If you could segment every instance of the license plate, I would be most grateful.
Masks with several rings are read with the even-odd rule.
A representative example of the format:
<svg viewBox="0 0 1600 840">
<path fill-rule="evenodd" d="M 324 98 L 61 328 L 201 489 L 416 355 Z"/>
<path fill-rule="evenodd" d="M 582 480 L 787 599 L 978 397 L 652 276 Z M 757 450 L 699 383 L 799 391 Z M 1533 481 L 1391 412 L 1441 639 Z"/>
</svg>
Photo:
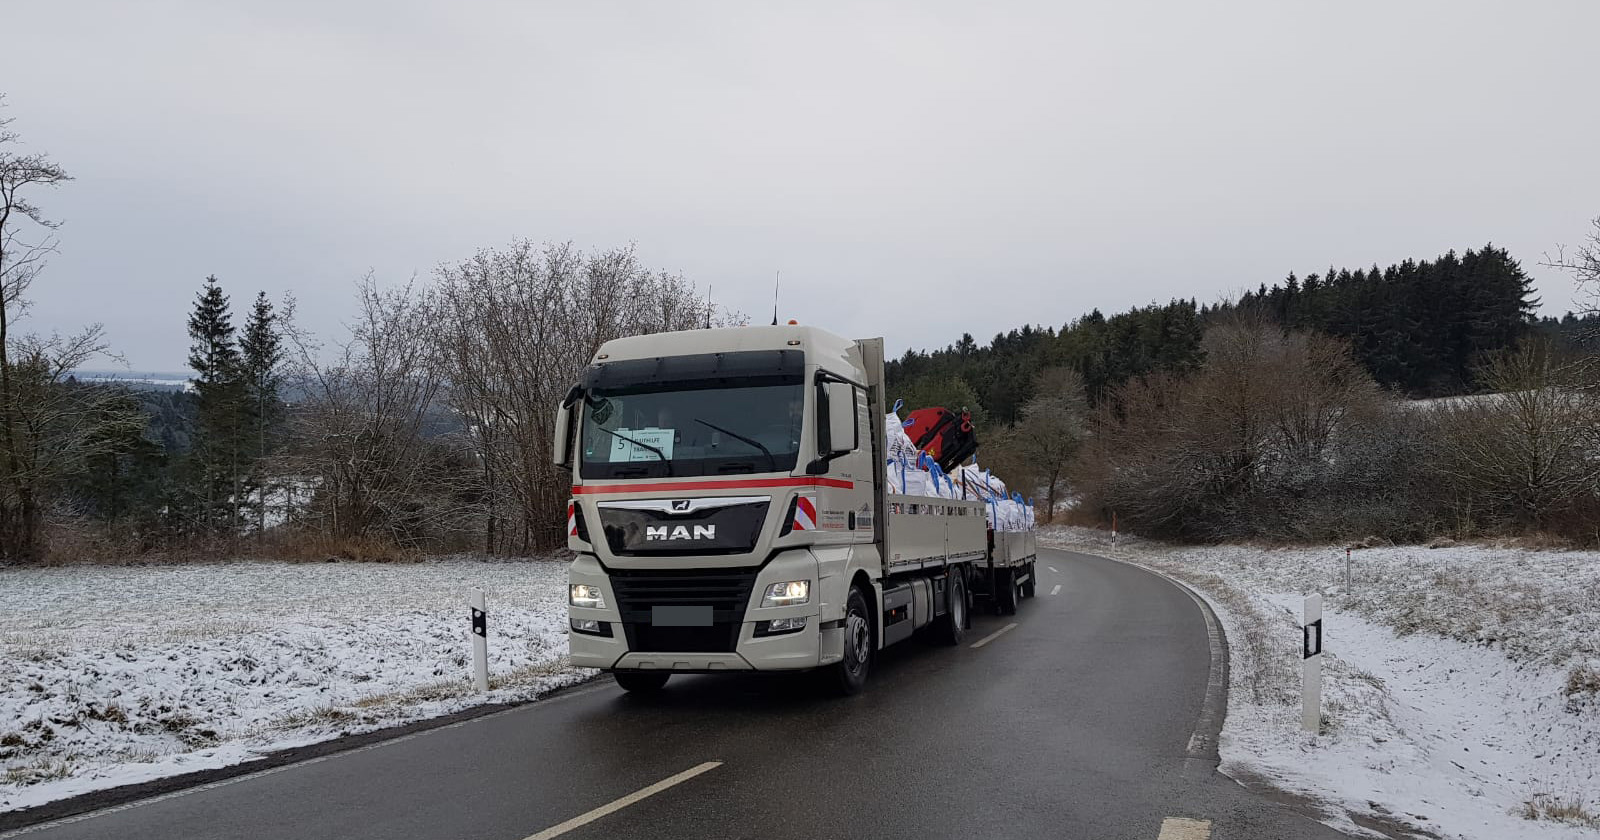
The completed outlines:
<svg viewBox="0 0 1600 840">
<path fill-rule="evenodd" d="M 653 606 L 652 611 L 652 625 L 657 626 L 675 626 L 679 627 L 708 626 L 713 625 L 713 608 L 709 606 Z"/>
</svg>

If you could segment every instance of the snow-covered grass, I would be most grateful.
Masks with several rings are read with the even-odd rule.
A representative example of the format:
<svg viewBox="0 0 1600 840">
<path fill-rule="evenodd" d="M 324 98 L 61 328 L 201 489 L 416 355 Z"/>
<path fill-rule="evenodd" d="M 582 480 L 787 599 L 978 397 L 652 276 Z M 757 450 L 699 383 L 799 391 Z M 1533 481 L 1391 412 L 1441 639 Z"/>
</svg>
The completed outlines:
<svg viewBox="0 0 1600 840">
<path fill-rule="evenodd" d="M 1405 823 L 1451 838 L 1600 838 L 1600 553 L 1525 550 L 1490 546 L 1384 547 L 1352 551 L 1349 589 L 1345 589 L 1345 548 L 1177 547 L 1122 536 L 1114 550 L 1106 532 L 1050 527 L 1039 534 L 1044 544 L 1094 551 L 1150 566 L 1192 584 L 1216 608 L 1230 642 L 1230 705 L 1221 742 L 1222 771 L 1243 781 L 1260 780 L 1325 803 L 1329 824 L 1358 833 L 1352 814 Z M 1321 592 L 1325 597 L 1324 718 L 1320 736 L 1300 732 L 1300 614 L 1304 595 Z"/>
<path fill-rule="evenodd" d="M 593 673 L 566 666 L 565 563 L 553 560 L 491 561 L 457 557 L 408 565 L 243 563 L 156 567 L 89 567 L 0 570 L 0 780 L 0 811 L 16 809 L 87 791 L 243 761 L 269 751 L 443 714 L 481 703 L 523 700 L 578 681 Z M 466 590 L 484 588 L 489 604 L 491 692 L 486 698 L 471 693 Z"/>
</svg>

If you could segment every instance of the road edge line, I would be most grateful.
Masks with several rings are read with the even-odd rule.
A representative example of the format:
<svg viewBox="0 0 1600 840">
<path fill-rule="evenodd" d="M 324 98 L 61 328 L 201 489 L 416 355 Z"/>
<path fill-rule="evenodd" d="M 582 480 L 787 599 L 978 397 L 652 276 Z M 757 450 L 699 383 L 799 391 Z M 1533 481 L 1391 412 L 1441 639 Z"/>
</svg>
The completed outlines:
<svg viewBox="0 0 1600 840">
<path fill-rule="evenodd" d="M 1228 708 L 1229 650 L 1227 638 L 1210 602 L 1189 584 L 1153 567 L 1131 559 L 1116 557 L 1082 549 L 1048 545 L 1043 547 L 1086 555 L 1136 568 L 1163 579 L 1187 594 L 1199 607 L 1207 629 L 1210 658 L 1206 688 L 1200 712 L 1192 729 L 1185 752 L 1188 757 L 1220 765 L 1219 743 Z"/>
</svg>

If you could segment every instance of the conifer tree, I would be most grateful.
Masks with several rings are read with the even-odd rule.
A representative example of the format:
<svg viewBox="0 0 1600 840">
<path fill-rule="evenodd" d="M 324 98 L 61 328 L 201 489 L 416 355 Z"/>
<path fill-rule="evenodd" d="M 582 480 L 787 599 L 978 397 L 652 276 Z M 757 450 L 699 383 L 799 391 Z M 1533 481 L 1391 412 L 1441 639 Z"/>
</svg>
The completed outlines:
<svg viewBox="0 0 1600 840">
<path fill-rule="evenodd" d="M 250 467 L 248 473 L 249 495 L 253 496 L 257 534 L 264 532 L 269 484 L 264 460 L 273 452 L 277 428 L 282 416 L 280 397 L 281 368 L 284 357 L 278 315 L 264 293 L 259 291 L 239 343 L 246 432 L 242 445 L 248 453 Z"/>
<path fill-rule="evenodd" d="M 242 492 L 242 460 L 244 395 L 241 361 L 232 323 L 229 298 L 224 294 L 215 275 L 211 275 L 197 297 L 188 324 L 191 346 L 188 363 L 196 374 L 191 380 L 197 399 L 197 425 L 190 460 L 195 481 L 200 527 L 209 534 L 226 527 L 236 534 L 238 522 L 238 501 Z"/>
</svg>

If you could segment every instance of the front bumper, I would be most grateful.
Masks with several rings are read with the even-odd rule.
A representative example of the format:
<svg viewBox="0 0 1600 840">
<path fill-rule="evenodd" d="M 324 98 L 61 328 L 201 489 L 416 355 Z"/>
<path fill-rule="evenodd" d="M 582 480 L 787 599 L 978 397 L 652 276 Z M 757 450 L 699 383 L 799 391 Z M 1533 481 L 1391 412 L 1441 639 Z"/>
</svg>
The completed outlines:
<svg viewBox="0 0 1600 840">
<path fill-rule="evenodd" d="M 768 563 L 755 578 L 733 650 L 717 652 L 630 650 L 627 629 L 623 623 L 615 588 L 605 570 L 593 556 L 581 555 L 574 561 L 569 573 L 570 582 L 600 586 L 607 602 L 604 609 L 569 607 L 569 620 L 591 619 L 609 623 L 610 637 L 569 630 L 570 663 L 576 666 L 612 670 L 663 670 L 679 672 L 714 672 L 782 670 L 802 670 L 816 667 L 825 661 L 820 654 L 824 634 L 819 630 L 819 598 L 816 561 L 808 551 L 786 552 Z M 812 580 L 812 602 L 794 607 L 760 608 L 761 593 L 772 583 L 801 579 Z M 757 622 L 806 616 L 805 629 L 776 635 L 756 637 Z"/>
</svg>

